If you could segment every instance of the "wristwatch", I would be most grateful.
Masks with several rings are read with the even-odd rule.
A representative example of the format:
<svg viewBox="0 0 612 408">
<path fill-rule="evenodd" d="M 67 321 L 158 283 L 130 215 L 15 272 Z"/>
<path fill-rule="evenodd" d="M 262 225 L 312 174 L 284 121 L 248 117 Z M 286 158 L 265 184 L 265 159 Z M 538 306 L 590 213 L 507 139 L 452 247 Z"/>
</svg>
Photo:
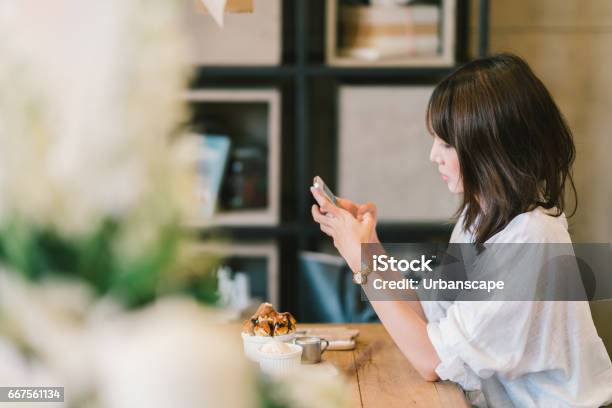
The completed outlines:
<svg viewBox="0 0 612 408">
<path fill-rule="evenodd" d="M 362 266 L 361 270 L 353 273 L 353 281 L 354 283 L 359 285 L 363 285 L 367 283 L 367 277 L 372 271 L 371 267 L 368 265 L 364 263 Z"/>
</svg>

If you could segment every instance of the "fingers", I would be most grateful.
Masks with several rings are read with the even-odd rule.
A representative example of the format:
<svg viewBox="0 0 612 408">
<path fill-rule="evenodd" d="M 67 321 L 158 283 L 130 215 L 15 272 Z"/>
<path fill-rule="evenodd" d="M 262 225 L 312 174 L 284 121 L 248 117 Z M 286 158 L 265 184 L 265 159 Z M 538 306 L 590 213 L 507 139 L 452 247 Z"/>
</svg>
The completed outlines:
<svg viewBox="0 0 612 408">
<path fill-rule="evenodd" d="M 320 226 L 321 231 L 325 233 L 327 235 L 331 237 L 333 237 L 333 230 L 330 228 L 322 224 Z"/>
<path fill-rule="evenodd" d="M 319 189 L 310 186 L 311 193 L 312 193 L 320 208 L 323 213 L 330 213 L 335 216 L 339 215 L 338 214 L 339 208 L 334 205 Z"/>
<path fill-rule="evenodd" d="M 365 212 L 367 213 L 364 213 L 361 219 L 361 222 L 364 224 L 369 225 L 373 223 L 374 219 L 373 215 L 369 212 Z"/>
<path fill-rule="evenodd" d="M 333 219 L 325 214 L 322 213 L 319 208 L 315 203 L 311 208 L 311 213 L 315 222 L 319 223 L 321 226 L 330 227 Z"/>
<path fill-rule="evenodd" d="M 337 197 L 337 204 L 342 208 L 348 211 L 355 217 L 357 216 L 358 212 L 358 205 L 347 199 Z"/>
<path fill-rule="evenodd" d="M 321 212 L 316 204 L 311 207 L 311 211 L 313 218 L 320 226 L 321 231 L 332 238 L 334 230 L 330 224 L 333 219 Z"/>
<path fill-rule="evenodd" d="M 359 206 L 359 211 L 363 213 L 367 212 L 371 212 L 375 213 L 376 211 L 376 206 L 375 204 L 371 202 L 368 202 Z"/>
<path fill-rule="evenodd" d="M 374 217 L 376 217 L 377 208 L 376 207 L 374 203 L 369 202 L 367 203 L 359 206 L 357 213 L 358 217 L 358 218 L 362 218 L 364 214 L 369 213 Z"/>
</svg>

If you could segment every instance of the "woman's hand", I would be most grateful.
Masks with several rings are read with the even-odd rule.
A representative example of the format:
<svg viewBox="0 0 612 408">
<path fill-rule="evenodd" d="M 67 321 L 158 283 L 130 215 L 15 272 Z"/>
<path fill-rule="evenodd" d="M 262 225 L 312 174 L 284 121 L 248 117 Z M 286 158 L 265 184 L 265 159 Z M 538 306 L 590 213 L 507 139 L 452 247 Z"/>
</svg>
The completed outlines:
<svg viewBox="0 0 612 408">
<path fill-rule="evenodd" d="M 377 218 L 377 211 L 376 207 L 373 203 L 369 202 L 364 204 L 357 204 L 350 200 L 343 198 L 337 197 L 337 204 L 341 207 L 350 212 L 356 219 L 361 220 L 363 216 L 367 213 L 371 214 L 376 221 Z"/>
<path fill-rule="evenodd" d="M 370 203 L 362 205 L 357 205 L 349 200 L 338 198 L 339 207 L 335 206 L 319 189 L 311 187 L 311 191 L 318 205 L 314 204 L 311 210 L 314 219 L 320 226 L 321 230 L 333 239 L 334 245 L 353 271 L 361 270 L 361 243 L 373 243 L 378 241 L 375 229 L 376 223 L 376 208 L 374 204 Z"/>
<path fill-rule="evenodd" d="M 337 197 L 337 205 L 343 208 L 351 213 L 357 220 L 362 221 L 365 214 L 369 213 L 373 217 L 374 223 L 374 227 L 372 230 L 372 236 L 368 238 L 366 242 L 371 243 L 375 243 L 379 242 L 375 227 L 377 222 L 377 208 L 375 204 L 370 202 L 363 204 L 357 204 L 350 200 L 343 198 Z"/>
<path fill-rule="evenodd" d="M 376 220 L 376 207 L 372 204 L 359 205 L 345 199 L 337 199 L 338 207 L 331 202 L 318 188 L 310 188 L 318 204 L 312 206 L 312 215 L 315 221 L 320 224 L 320 229 L 332 238 L 335 246 L 354 272 L 361 270 L 361 243 L 379 243 L 375 230 Z M 427 327 L 427 321 L 419 301 L 377 301 L 370 297 L 371 290 L 367 284 L 363 290 L 369 298 L 374 309 L 387 330 L 399 348 L 426 381 L 436 381 L 438 377 L 435 369 L 440 364 L 440 360 L 435 349 L 428 336 Z"/>
</svg>

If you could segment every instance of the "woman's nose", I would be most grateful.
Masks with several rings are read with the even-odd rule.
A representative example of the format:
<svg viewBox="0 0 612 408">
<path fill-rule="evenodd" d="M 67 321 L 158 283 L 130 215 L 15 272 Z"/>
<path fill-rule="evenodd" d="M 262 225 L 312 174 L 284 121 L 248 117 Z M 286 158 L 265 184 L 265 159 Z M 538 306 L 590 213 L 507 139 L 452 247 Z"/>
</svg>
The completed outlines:
<svg viewBox="0 0 612 408">
<path fill-rule="evenodd" d="M 441 156 L 439 155 L 438 150 L 436 147 L 435 143 L 434 143 L 431 148 L 429 157 L 430 161 L 437 164 L 441 164 L 442 162 Z"/>
</svg>

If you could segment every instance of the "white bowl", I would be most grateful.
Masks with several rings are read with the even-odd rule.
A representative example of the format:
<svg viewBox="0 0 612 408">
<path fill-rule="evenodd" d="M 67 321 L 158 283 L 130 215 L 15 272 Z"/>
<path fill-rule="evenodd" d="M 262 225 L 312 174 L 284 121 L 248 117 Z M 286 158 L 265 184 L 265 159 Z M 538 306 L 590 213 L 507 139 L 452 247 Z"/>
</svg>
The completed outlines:
<svg viewBox="0 0 612 408">
<path fill-rule="evenodd" d="M 274 376 L 280 376 L 288 374 L 299 368 L 301 363 L 302 347 L 289 343 L 288 345 L 291 350 L 291 353 L 281 354 L 272 354 L 263 352 L 258 349 L 259 362 L 262 372 Z"/>
<path fill-rule="evenodd" d="M 241 335 L 243 340 L 243 344 L 244 352 L 248 359 L 255 362 L 259 362 L 259 354 L 258 349 L 264 344 L 271 341 L 276 340 L 286 343 L 291 343 L 295 337 L 295 332 L 283 335 L 271 337 L 250 335 L 246 333 L 242 332 Z"/>
</svg>

